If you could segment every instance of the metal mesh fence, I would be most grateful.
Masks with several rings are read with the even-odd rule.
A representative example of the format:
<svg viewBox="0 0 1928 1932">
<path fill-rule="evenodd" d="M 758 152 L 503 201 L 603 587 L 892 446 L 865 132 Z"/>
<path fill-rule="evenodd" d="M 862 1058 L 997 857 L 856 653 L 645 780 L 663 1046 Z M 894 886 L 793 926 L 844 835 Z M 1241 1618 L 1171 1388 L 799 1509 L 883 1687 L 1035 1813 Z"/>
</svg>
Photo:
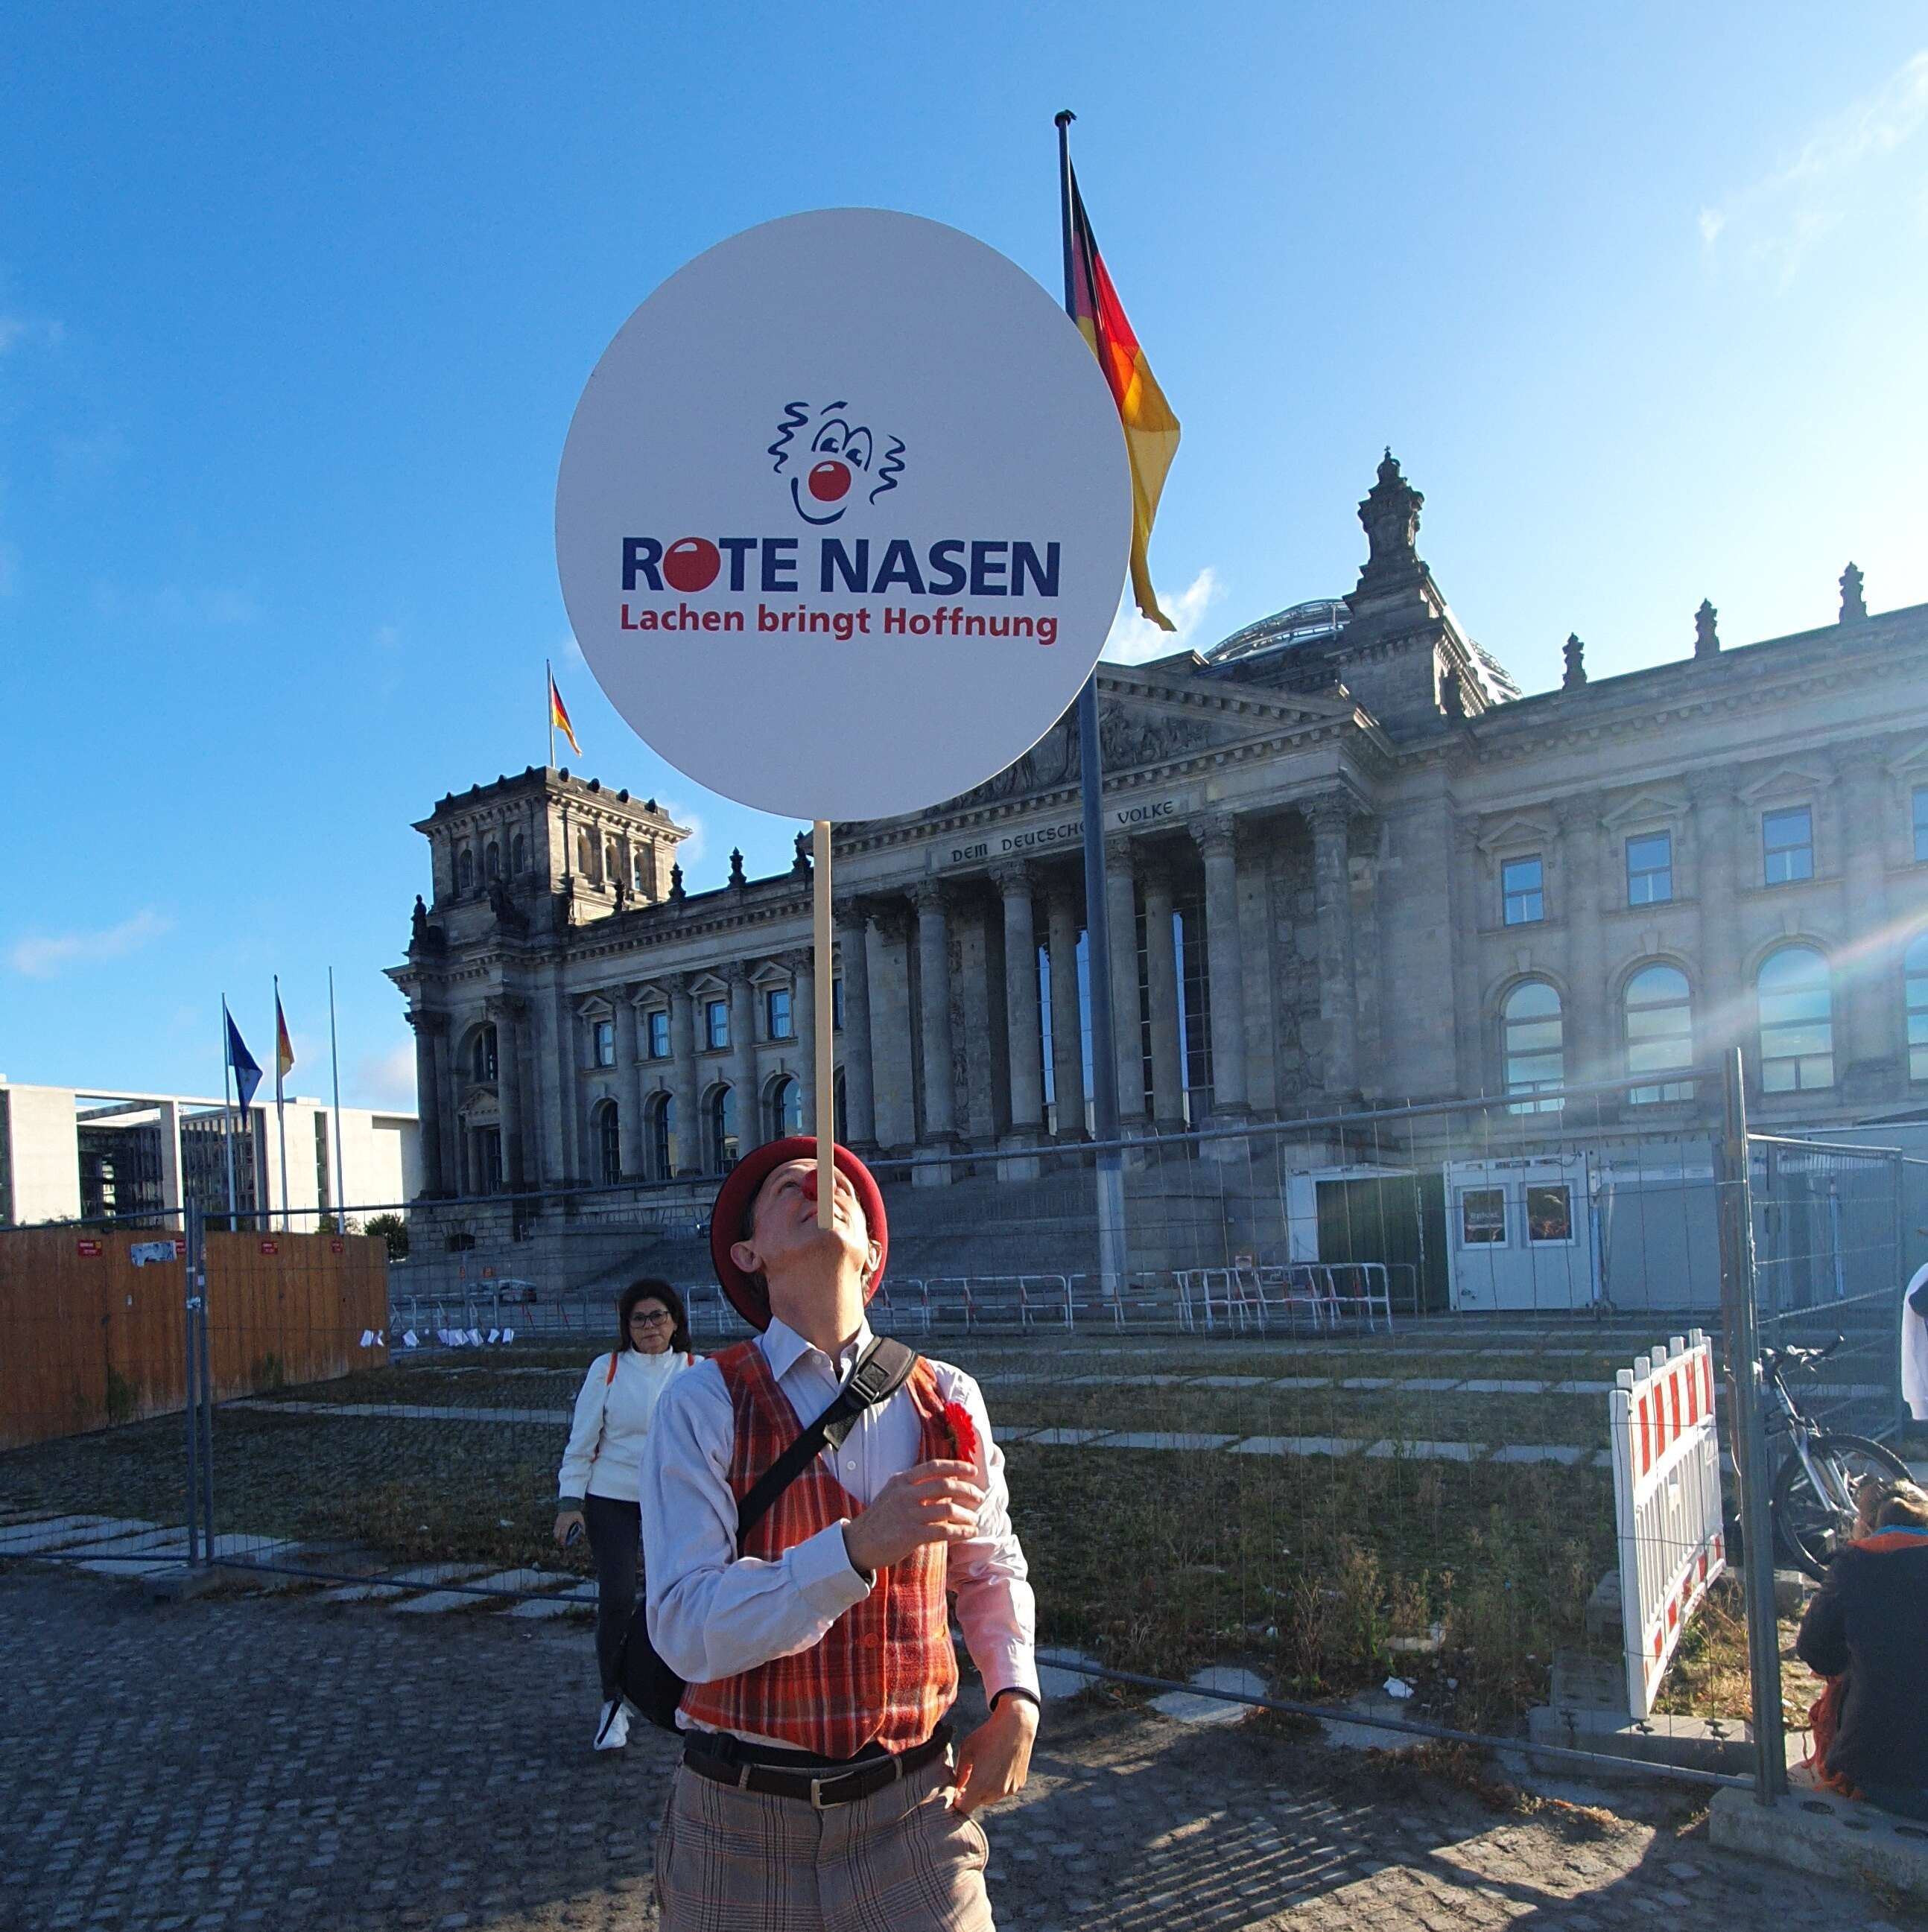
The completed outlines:
<svg viewBox="0 0 1928 1932">
<path fill-rule="evenodd" d="M 1705 1132 L 1656 1126 L 1622 1088 L 1512 1102 L 1392 1108 L 1124 1144 L 1121 1244 L 1101 1241 L 1100 1150 L 1075 1142 L 873 1162 L 891 1214 L 890 1262 L 872 1321 L 975 1375 L 984 1388 L 1039 1595 L 1041 1643 L 1068 1670 L 1345 1713 L 1399 1731 L 1662 1755 L 1700 1776 L 1734 1773 L 1751 1692 L 1746 1632 L 1733 1579 L 1704 1575 L 1649 1711 L 1630 1708 L 1628 1633 L 1651 1606 L 1622 1606 L 1621 1576 L 1678 1578 L 1697 1530 L 1617 1504 L 1614 1396 L 1626 1376 L 1661 1374 L 1699 1328 L 1714 1336 L 1696 1427 L 1721 1377 L 1722 1234 L 1715 1143 Z M 528 1618 L 567 1616 L 593 1603 L 587 1557 L 551 1540 L 558 1463 L 584 1373 L 613 1339 L 621 1288 L 647 1276 L 682 1290 L 699 1351 L 746 1333 L 717 1294 L 707 1256 L 710 1180 L 674 1186 L 563 1191 L 359 1209 L 206 1236 L 207 1417 L 195 1484 L 211 1491 L 214 1556 L 408 1615 L 488 1607 Z M 1826 1400 L 1890 1406 L 1893 1364 L 1876 1359 L 1898 1302 L 1898 1160 L 1776 1142 L 1755 1150 L 1753 1179 L 1764 1335 L 1852 1327 L 1854 1367 Z M 179 1560 L 186 1546 L 188 1432 L 179 1374 L 146 1407 L 64 1414 L 53 1370 L 40 1425 L 0 1456 L 0 1554 L 87 1555 L 36 1523 L 124 1526 L 125 1567 Z M 187 1263 L 146 1268 L 170 1282 L 154 1351 L 184 1362 Z M 1710 1510 L 1725 1539 L 1734 1508 L 1723 1408 Z M 65 1288 L 44 1303 L 48 1340 L 95 1318 Z"/>
</svg>

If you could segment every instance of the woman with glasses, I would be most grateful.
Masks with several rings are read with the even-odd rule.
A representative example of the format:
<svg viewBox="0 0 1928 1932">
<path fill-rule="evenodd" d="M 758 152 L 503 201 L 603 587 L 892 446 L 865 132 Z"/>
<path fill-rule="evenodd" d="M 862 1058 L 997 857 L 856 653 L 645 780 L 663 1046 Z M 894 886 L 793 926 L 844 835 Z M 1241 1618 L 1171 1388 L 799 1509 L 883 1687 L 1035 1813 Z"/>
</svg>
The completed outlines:
<svg viewBox="0 0 1928 1932">
<path fill-rule="evenodd" d="M 647 1277 L 632 1283 L 620 1300 L 617 1346 L 591 1364 L 575 1405 L 571 1434 L 560 1468 L 554 1540 L 565 1548 L 585 1532 L 594 1556 L 597 1575 L 596 1646 L 602 1698 L 594 1742 L 597 1750 L 621 1750 L 627 1742 L 629 1714 L 616 1673 L 619 1648 L 636 1599 L 640 1546 L 639 1472 L 643 1448 L 662 1392 L 673 1376 L 692 1364 L 686 1307 L 677 1290 L 664 1280 Z"/>
</svg>

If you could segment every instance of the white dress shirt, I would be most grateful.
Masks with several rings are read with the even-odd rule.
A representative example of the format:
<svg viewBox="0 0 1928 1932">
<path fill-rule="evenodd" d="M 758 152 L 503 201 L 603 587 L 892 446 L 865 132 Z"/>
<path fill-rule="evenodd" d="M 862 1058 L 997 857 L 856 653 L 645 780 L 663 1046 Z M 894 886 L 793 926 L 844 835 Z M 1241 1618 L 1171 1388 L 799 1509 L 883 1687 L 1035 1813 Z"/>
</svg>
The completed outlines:
<svg viewBox="0 0 1928 1932">
<path fill-rule="evenodd" d="M 720 1370 L 705 1360 L 665 1389 L 644 1452 L 641 1493 L 648 1632 L 662 1660 L 688 1682 L 710 1682 L 813 1647 L 843 1612 L 868 1596 L 872 1584 L 850 1564 L 840 1520 L 770 1560 L 736 1555 L 737 1502 L 727 1480 L 734 1445 L 734 1412 Z M 989 1696 L 1010 1687 L 1039 1694 L 1035 1659 L 1035 1601 L 1022 1550 L 1011 1523 L 1002 1453 L 993 1440 L 982 1396 L 974 1378 L 950 1364 L 930 1360 L 940 1399 L 966 1408 L 979 1438 L 979 1477 L 986 1490 L 974 1537 L 948 1546 L 947 1586 L 956 1595 L 957 1622 Z M 862 1412 L 840 1448 L 826 1444 L 821 1455 L 838 1482 L 860 1504 L 871 1502 L 890 1478 L 919 1461 L 920 1420 L 907 1388 Z M 805 1427 L 831 1402 L 872 1334 L 866 1322 L 836 1363 L 781 1321 L 775 1318 L 758 1340 L 776 1381 Z"/>
</svg>

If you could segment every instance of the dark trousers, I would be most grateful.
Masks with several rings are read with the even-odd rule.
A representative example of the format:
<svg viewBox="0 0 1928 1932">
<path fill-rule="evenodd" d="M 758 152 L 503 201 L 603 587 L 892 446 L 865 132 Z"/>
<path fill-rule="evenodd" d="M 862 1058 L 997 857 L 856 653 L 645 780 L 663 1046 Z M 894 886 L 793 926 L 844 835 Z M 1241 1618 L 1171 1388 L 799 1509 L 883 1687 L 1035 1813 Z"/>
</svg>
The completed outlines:
<svg viewBox="0 0 1928 1932">
<path fill-rule="evenodd" d="M 598 1590 L 596 1630 L 596 1651 L 602 1694 L 605 1701 L 622 1694 L 617 1670 L 618 1653 L 635 1605 L 638 1590 L 640 1551 L 640 1511 L 638 1504 L 590 1494 L 584 1498 L 585 1528 L 596 1562 Z"/>
</svg>

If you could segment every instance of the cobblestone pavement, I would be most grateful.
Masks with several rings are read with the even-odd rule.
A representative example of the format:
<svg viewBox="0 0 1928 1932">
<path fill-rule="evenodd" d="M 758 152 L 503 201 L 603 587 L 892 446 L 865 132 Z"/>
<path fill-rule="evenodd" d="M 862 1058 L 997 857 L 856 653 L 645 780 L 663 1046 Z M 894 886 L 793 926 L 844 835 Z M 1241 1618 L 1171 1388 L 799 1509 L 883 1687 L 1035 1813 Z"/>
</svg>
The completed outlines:
<svg viewBox="0 0 1928 1932">
<path fill-rule="evenodd" d="M 20 1566 L 1 1570 L 0 1927 L 17 1932 L 45 1928 L 285 1928 L 299 1932 L 371 1932 L 375 1928 L 631 1928 L 652 1927 L 651 1844 L 674 1748 L 652 1732 L 621 1755 L 592 1753 L 593 1672 L 585 1631 L 476 1616 L 402 1618 L 365 1604 L 329 1607 L 287 1594 L 150 1605 L 128 1583 Z M 1844 1932 L 1915 1923 L 1861 1892 L 1749 1864 L 1712 1850 L 1677 1800 L 1647 1801 L 1644 1818 L 1549 1807 L 1520 1816 L 1425 1777 L 1246 1725 L 1205 1731 L 1089 1702 L 1053 1708 L 1023 1802 L 990 1816 L 992 1893 L 1004 1927 L 1180 1932 L 1257 1927 L 1432 1932 L 1512 1924 L 1541 1932 L 1602 1932 L 1653 1920 L 1757 1928 L 1772 1919 Z"/>
</svg>

